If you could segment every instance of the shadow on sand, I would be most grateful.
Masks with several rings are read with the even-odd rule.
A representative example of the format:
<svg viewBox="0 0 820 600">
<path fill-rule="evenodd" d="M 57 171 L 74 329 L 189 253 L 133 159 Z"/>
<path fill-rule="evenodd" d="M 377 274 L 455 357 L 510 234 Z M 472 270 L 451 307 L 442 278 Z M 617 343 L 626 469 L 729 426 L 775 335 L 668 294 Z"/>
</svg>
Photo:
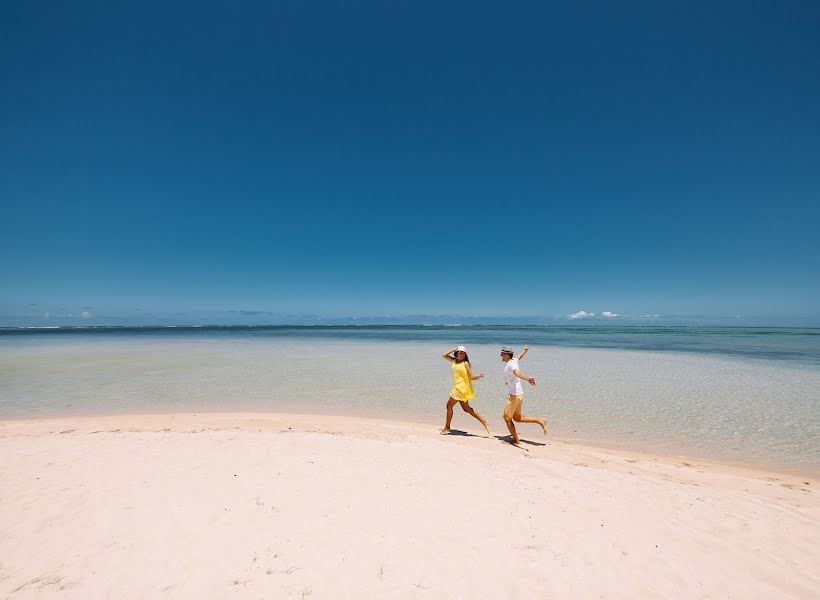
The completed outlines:
<svg viewBox="0 0 820 600">
<path fill-rule="evenodd" d="M 486 437 L 486 435 L 479 435 L 473 434 L 460 430 L 455 429 L 451 429 L 447 435 L 452 435 L 468 437 Z"/>
<path fill-rule="evenodd" d="M 546 443 L 536 442 L 521 438 L 518 447 L 514 444 L 511 435 L 495 435 L 494 438 L 500 441 L 523 450 L 527 451 L 529 450 L 522 445 L 539 446 L 546 446 Z M 451 429 L 447 435 L 482 438 L 488 437 L 485 435 L 480 435 L 474 434 L 461 430 Z"/>
<path fill-rule="evenodd" d="M 520 440 L 518 447 L 513 442 L 512 435 L 498 435 L 494 437 L 500 441 L 508 444 L 514 447 L 524 450 L 528 451 L 528 449 L 523 447 L 524 444 L 534 446 L 546 446 L 546 443 L 536 442 L 519 438 Z"/>
</svg>

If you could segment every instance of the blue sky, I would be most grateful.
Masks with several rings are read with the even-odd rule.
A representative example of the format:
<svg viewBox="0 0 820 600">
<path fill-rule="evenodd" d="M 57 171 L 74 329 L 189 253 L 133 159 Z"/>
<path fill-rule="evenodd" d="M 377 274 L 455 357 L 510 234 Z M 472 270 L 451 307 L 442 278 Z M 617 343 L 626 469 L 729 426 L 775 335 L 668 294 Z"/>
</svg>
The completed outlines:
<svg viewBox="0 0 820 600">
<path fill-rule="evenodd" d="M 806 317 L 820 321 L 820 5 L 813 2 L 658 3 L 654 2 L 302 2 L 179 3 L 149 2 L 4 3 L 0 11 L 0 198 L 4 225 L 0 245 L 0 315 L 132 315 L 185 315 L 243 310 L 326 315 L 441 314 L 502 315 L 569 315 L 578 311 L 674 315 Z"/>
</svg>

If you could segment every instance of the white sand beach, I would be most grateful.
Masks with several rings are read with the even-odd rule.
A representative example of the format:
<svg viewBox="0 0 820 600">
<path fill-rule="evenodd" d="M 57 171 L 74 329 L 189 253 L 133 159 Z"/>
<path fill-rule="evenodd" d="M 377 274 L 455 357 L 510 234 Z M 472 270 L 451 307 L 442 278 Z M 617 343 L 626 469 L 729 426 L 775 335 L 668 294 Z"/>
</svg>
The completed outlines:
<svg viewBox="0 0 820 600">
<path fill-rule="evenodd" d="M 47 419 L 0 422 L 0 595 L 5 598 L 417 598 L 817 598 L 820 587 L 820 505 L 817 480 L 686 460 L 589 448 L 542 436 L 534 426 L 521 428 L 525 442 L 520 449 L 485 435 L 459 414 L 453 426 L 470 434 L 439 436 L 435 428 L 414 424 L 324 416 L 213 413 Z"/>
</svg>

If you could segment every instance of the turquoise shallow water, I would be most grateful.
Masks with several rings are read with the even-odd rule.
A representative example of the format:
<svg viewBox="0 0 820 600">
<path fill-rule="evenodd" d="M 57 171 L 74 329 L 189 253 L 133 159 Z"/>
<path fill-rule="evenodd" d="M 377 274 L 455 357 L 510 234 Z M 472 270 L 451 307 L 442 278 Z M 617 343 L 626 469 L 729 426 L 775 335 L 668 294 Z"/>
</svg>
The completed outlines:
<svg viewBox="0 0 820 600">
<path fill-rule="evenodd" d="M 532 344 L 564 347 L 607 348 L 712 354 L 781 361 L 820 366 L 820 328 L 701 327 L 681 326 L 586 326 L 576 325 L 554 326 L 418 326 L 248 326 L 120 327 L 0 328 L 0 338 L 30 339 L 34 336 L 101 336 L 162 336 L 224 339 L 229 338 L 251 339 L 255 338 L 332 339 L 346 340 L 435 341 L 446 343 L 453 339 L 460 339 L 463 343 Z"/>
<path fill-rule="evenodd" d="M 526 390 L 525 412 L 548 417 L 556 435 L 593 441 L 606 440 L 629 446 L 812 471 L 820 471 L 820 337 L 817 330 L 769 330 L 673 328 L 408 328 L 296 328 L 73 331 L 69 333 L 0 333 L 0 418 L 20 418 L 62 415 L 222 410 L 251 410 L 379 416 L 439 423 L 450 387 L 450 374 L 439 354 L 457 344 L 467 344 L 475 371 L 483 371 L 487 377 L 476 384 L 476 408 L 488 416 L 499 434 L 505 429 L 500 417 L 504 402 L 498 346 L 503 343 L 532 346 L 522 365 L 539 378 L 539 387 Z M 467 416 L 456 414 L 455 427 L 473 428 Z"/>
</svg>

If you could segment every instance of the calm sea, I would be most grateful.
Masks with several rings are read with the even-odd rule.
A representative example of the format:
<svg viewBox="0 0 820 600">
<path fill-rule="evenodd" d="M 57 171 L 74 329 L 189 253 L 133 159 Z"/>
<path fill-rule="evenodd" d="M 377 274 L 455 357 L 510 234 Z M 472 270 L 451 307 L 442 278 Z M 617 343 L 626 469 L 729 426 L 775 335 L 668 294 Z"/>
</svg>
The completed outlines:
<svg viewBox="0 0 820 600">
<path fill-rule="evenodd" d="M 439 423 L 450 388 L 449 366 L 439 355 L 457 344 L 467 344 L 474 371 L 485 372 L 485 379 L 476 383 L 475 408 L 489 417 L 496 433 L 505 433 L 501 414 L 504 398 L 498 349 L 501 344 L 532 347 L 521 368 L 538 378 L 538 387 L 525 390 L 525 413 L 548 417 L 555 436 L 820 473 L 820 329 L 777 328 L 536 326 L 532 327 L 457 326 L 449 327 L 263 327 L 87 328 L 48 330 L 0 329 L 0 418 L 30 418 L 62 415 L 237 410 L 344 414 Z M 467 416 L 456 413 L 454 427 L 476 429 Z M 536 430 L 524 432 L 537 440 Z"/>
</svg>

